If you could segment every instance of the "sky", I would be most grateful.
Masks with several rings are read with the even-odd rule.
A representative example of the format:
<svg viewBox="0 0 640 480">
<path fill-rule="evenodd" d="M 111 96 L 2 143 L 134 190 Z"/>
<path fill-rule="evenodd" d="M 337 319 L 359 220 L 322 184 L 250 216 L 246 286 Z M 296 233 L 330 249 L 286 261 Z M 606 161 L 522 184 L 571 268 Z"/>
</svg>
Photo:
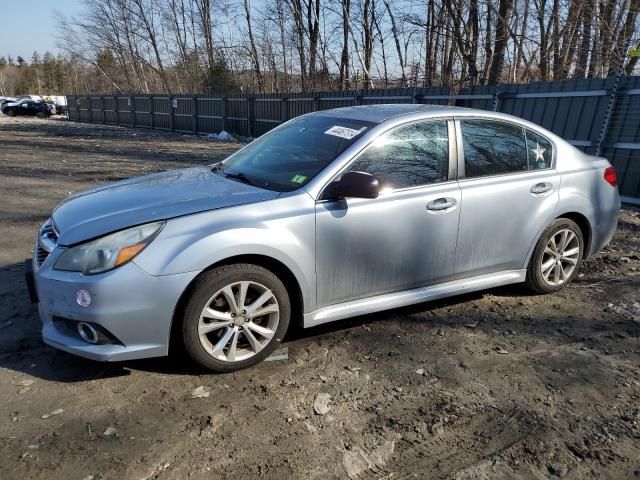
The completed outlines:
<svg viewBox="0 0 640 480">
<path fill-rule="evenodd" d="M 57 46 L 54 10 L 68 16 L 76 15 L 82 10 L 83 0 L 0 0 L 0 18 L 2 26 L 0 30 L 0 56 L 11 55 L 14 59 L 19 55 L 29 61 L 35 50 L 42 54 L 48 50 L 55 54 L 59 53 Z"/>
</svg>

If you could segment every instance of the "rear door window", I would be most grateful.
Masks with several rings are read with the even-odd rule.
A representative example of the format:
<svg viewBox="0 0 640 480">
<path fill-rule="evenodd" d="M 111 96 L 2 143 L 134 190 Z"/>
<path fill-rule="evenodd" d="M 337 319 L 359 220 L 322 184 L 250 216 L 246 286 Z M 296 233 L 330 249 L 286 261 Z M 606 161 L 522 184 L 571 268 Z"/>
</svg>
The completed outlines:
<svg viewBox="0 0 640 480">
<path fill-rule="evenodd" d="M 465 172 L 465 177 L 470 178 L 519 172 L 528 170 L 528 154 L 524 128 L 514 124 L 486 119 L 466 119 L 461 121 L 462 137 L 464 150 Z"/>
</svg>

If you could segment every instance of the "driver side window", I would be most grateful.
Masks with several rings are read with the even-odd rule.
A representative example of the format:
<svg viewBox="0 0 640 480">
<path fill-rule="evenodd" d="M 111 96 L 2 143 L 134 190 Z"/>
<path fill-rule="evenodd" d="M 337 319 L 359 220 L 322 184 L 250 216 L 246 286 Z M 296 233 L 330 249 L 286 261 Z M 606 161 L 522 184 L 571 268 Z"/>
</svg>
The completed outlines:
<svg viewBox="0 0 640 480">
<path fill-rule="evenodd" d="M 394 129 L 378 138 L 348 167 L 347 172 L 354 171 L 362 171 L 376 176 L 383 188 L 400 189 L 447 181 L 448 177 L 449 157 L 449 149 L 448 128 L 446 120 L 438 120 L 414 123 Z"/>
</svg>

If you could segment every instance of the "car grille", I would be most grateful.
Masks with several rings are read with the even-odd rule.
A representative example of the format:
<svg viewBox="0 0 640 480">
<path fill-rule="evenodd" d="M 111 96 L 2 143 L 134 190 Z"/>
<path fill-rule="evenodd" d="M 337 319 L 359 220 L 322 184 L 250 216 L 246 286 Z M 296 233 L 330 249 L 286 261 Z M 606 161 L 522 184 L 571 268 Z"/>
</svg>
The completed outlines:
<svg viewBox="0 0 640 480">
<path fill-rule="evenodd" d="M 40 245 L 38 245 L 36 251 L 36 259 L 38 266 L 40 266 L 48 256 L 49 252 L 45 251 Z"/>
<path fill-rule="evenodd" d="M 35 255 L 37 264 L 39 267 L 43 263 L 56 246 L 58 238 L 58 235 L 50 218 L 41 228 L 39 232 Z"/>
</svg>

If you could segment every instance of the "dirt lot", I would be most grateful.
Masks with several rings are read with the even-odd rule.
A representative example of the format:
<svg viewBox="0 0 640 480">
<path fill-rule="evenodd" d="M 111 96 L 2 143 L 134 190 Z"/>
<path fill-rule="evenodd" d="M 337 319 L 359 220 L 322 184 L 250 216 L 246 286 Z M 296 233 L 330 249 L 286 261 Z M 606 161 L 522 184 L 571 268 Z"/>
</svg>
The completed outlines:
<svg viewBox="0 0 640 480">
<path fill-rule="evenodd" d="M 204 375 L 175 358 L 100 365 L 62 353 L 41 344 L 36 309 L 28 303 L 21 262 L 31 255 L 35 232 L 54 204 L 73 192 L 112 180 L 192 164 L 213 163 L 238 147 L 193 137 L 70 123 L 60 120 L 0 119 L 0 450 L 0 479 L 123 479 L 248 478 L 455 479 L 640 478 L 640 213 L 624 210 L 615 242 L 585 264 L 579 279 L 559 295 L 531 296 L 518 287 L 509 287 L 354 319 L 289 335 L 287 361 L 273 361 L 232 375 Z M 330 411 L 324 415 L 314 413 L 314 400 L 319 393 L 330 394 Z M 210 396 L 191 400 L 191 391 L 202 385 Z"/>
</svg>

